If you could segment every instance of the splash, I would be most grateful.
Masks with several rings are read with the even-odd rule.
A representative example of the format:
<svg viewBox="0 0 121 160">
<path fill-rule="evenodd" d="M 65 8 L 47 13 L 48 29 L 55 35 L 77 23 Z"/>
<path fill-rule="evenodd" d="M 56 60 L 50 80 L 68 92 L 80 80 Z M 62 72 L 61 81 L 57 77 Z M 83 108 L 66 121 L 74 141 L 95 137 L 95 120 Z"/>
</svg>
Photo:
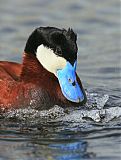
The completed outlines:
<svg viewBox="0 0 121 160">
<path fill-rule="evenodd" d="M 95 93 L 91 93 L 87 92 L 87 103 L 85 106 L 81 106 L 78 108 L 73 107 L 71 108 L 63 107 L 56 105 L 52 108 L 48 110 L 45 110 L 41 111 L 33 109 L 29 106 L 29 107 L 25 109 L 21 109 L 11 110 L 4 114 L 5 119 L 13 119 L 16 121 L 29 123 L 27 124 L 31 125 L 40 123 L 61 122 L 66 122 L 79 124 L 85 122 L 89 120 L 96 122 L 108 122 L 113 119 L 121 116 L 121 109 L 120 107 L 116 107 L 106 108 L 105 107 L 106 104 L 109 99 L 109 95 L 103 95 Z"/>
<path fill-rule="evenodd" d="M 87 102 L 86 107 L 90 108 L 94 108 L 94 107 L 98 109 L 103 109 L 103 108 L 108 100 L 109 100 L 109 95 L 105 94 L 103 95 L 95 93 L 91 93 L 87 92 L 86 95 L 87 93 Z"/>
</svg>

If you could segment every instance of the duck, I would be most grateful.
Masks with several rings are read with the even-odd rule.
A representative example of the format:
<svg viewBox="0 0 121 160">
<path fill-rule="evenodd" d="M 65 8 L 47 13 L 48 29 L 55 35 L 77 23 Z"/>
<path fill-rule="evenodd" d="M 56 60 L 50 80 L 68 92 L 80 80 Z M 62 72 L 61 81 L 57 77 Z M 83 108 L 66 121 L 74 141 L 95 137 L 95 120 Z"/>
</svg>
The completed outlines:
<svg viewBox="0 0 121 160">
<path fill-rule="evenodd" d="M 26 43 L 23 53 L 23 59 L 21 64 L 16 62 L 0 61 L 0 109 L 8 110 L 9 109 L 16 109 L 30 107 L 39 110 L 48 109 L 55 105 L 60 105 L 66 107 L 77 106 L 81 106 L 85 104 L 87 100 L 86 94 L 79 77 L 76 72 L 77 62 L 77 54 L 78 50 L 77 43 L 77 34 L 71 28 L 67 29 L 61 29 L 54 27 L 50 27 L 39 27 L 34 30 L 29 37 Z"/>
</svg>

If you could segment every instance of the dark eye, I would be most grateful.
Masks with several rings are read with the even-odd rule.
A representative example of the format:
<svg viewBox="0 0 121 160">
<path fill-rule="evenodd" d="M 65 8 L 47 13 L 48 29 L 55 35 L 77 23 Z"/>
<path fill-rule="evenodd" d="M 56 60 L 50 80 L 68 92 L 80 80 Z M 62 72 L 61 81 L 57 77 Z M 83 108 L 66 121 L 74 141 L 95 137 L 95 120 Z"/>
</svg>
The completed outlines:
<svg viewBox="0 0 121 160">
<path fill-rule="evenodd" d="M 58 56 L 62 56 L 62 51 L 60 47 L 58 45 L 56 48 L 56 52 Z"/>
</svg>

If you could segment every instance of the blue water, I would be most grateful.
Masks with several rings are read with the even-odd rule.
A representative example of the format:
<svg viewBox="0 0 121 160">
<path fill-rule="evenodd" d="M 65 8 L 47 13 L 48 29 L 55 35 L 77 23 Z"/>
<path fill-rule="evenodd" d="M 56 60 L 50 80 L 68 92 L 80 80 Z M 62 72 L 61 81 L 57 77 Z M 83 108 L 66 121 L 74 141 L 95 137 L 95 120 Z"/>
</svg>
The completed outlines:
<svg viewBox="0 0 121 160">
<path fill-rule="evenodd" d="M 22 61 L 22 54 L 27 38 L 34 29 L 39 26 L 53 26 L 61 28 L 65 28 L 72 27 L 78 35 L 78 64 L 77 71 L 87 92 L 88 100 L 86 106 L 76 108 L 74 107 L 70 109 L 68 108 L 63 109 L 64 106 L 53 106 L 52 109 L 38 112 L 29 108 L 28 109 L 11 111 L 0 117 L 0 160 L 75 160 L 86 159 L 121 160 L 121 49 L 120 45 L 121 39 L 120 16 L 120 1 L 118 0 L 72 0 L 67 1 L 45 0 L 31 0 L 27 1 L 5 0 L 7 1 L 0 0 L 0 60 Z"/>
</svg>

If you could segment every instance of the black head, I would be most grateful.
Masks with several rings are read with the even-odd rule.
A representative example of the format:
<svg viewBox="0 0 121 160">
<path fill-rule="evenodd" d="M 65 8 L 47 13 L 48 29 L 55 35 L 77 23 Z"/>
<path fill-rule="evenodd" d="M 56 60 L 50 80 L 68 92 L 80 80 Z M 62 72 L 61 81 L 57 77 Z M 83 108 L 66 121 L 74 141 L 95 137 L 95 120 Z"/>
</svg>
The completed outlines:
<svg viewBox="0 0 121 160">
<path fill-rule="evenodd" d="M 77 58 L 77 43 L 76 45 L 77 36 L 72 29 L 69 28 L 68 31 L 64 29 L 60 29 L 52 27 L 40 27 L 36 29 L 35 29 L 31 35 L 30 36 L 26 44 L 25 48 L 25 52 L 27 53 L 31 53 L 36 55 L 37 48 L 42 44 L 46 47 L 47 47 L 53 50 L 55 54 L 56 54 L 61 57 L 63 57 L 72 64 L 74 63 Z"/>
</svg>

